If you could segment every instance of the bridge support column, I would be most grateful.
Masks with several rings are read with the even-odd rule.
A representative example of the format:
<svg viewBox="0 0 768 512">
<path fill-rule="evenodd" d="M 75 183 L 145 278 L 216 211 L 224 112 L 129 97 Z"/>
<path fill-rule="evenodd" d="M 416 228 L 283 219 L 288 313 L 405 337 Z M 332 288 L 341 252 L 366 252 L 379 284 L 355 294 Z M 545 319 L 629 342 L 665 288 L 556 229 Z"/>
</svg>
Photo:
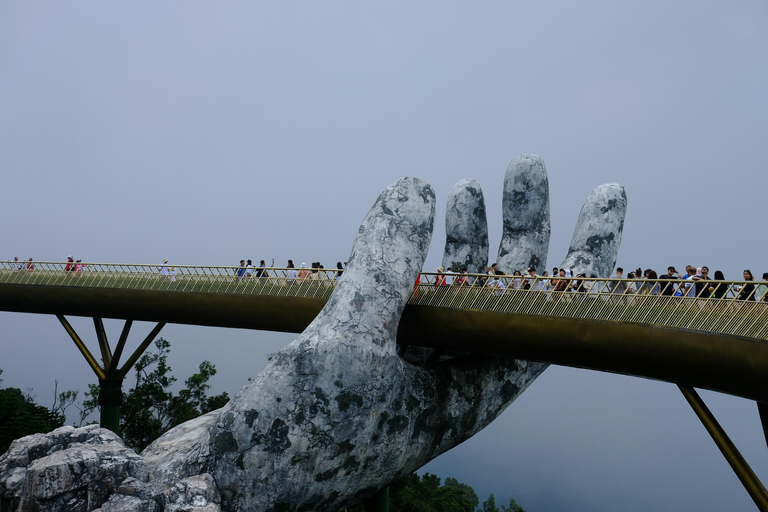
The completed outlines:
<svg viewBox="0 0 768 512">
<path fill-rule="evenodd" d="M 763 429 L 764 434 L 766 438 L 766 443 L 768 447 L 768 404 L 757 401 L 757 406 Z"/>
<path fill-rule="evenodd" d="M 695 390 L 690 386 L 677 384 L 681 391 L 703 424 L 750 495 L 760 511 L 768 512 L 768 492 L 746 462 Z"/>
<path fill-rule="evenodd" d="M 369 498 L 365 500 L 365 512 L 389 512 L 389 487 L 386 487 Z"/>
<path fill-rule="evenodd" d="M 100 408 L 100 426 L 108 429 L 119 435 L 120 408 L 123 400 L 121 387 L 127 373 L 138 359 L 150 345 L 165 324 L 161 322 L 157 324 L 120 369 L 119 364 L 133 321 L 127 319 L 114 352 L 109 345 L 105 329 L 101 317 L 93 319 L 102 358 L 102 365 L 97 361 L 63 315 L 56 315 L 59 320 L 78 348 L 99 380 L 100 390 L 98 399 Z"/>
<path fill-rule="evenodd" d="M 99 379 L 100 390 L 98 399 L 101 411 L 100 416 L 100 427 L 111 430 L 119 436 L 120 409 L 123 401 L 122 386 L 123 380 L 107 380 Z"/>
</svg>

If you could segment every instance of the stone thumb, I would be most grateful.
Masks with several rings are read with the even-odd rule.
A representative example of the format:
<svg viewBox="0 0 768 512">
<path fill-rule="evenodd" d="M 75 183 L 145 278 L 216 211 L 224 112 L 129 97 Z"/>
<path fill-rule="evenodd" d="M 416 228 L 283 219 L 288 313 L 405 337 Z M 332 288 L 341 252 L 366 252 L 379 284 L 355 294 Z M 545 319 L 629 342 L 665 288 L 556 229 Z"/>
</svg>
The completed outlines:
<svg viewBox="0 0 768 512">
<path fill-rule="evenodd" d="M 435 194 L 430 184 L 420 178 L 406 177 L 394 182 L 382 192 L 360 226 L 344 273 L 323 310 L 303 333 L 303 338 L 312 337 L 319 343 L 345 341 L 382 348 L 386 351 L 394 353 L 399 320 L 427 254 L 433 230 L 435 210 Z"/>
</svg>

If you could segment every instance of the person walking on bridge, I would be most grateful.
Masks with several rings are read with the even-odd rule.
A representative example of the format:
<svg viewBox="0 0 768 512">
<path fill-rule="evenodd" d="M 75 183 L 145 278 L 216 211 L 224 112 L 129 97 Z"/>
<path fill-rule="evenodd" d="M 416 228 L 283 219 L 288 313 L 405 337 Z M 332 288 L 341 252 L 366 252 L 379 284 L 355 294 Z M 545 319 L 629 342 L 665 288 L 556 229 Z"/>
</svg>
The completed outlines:
<svg viewBox="0 0 768 512">
<path fill-rule="evenodd" d="M 288 269 L 287 279 L 289 283 L 292 283 L 298 276 L 298 272 L 295 268 L 293 261 L 289 259 L 286 266 L 289 270 Z"/>
<path fill-rule="evenodd" d="M 160 275 L 163 277 L 167 277 L 169 274 L 169 269 L 168 260 L 164 258 L 162 265 L 159 266 L 158 269 L 160 271 Z"/>
<path fill-rule="evenodd" d="M 680 279 L 680 275 L 676 270 L 674 266 L 669 266 L 667 273 L 660 276 L 659 277 L 660 280 L 676 280 Z M 661 285 L 660 295 L 669 296 L 673 296 L 675 293 L 675 285 L 672 283 L 660 283 Z"/>
<path fill-rule="evenodd" d="M 695 291 L 695 296 L 698 298 L 707 298 L 708 294 L 707 293 L 708 286 L 706 282 L 711 279 L 708 274 L 709 270 L 708 267 L 704 266 L 697 269 L 697 274 L 693 276 Z"/>
<path fill-rule="evenodd" d="M 446 279 L 445 275 L 443 272 L 444 268 L 441 266 L 437 268 L 437 274 L 435 277 L 435 281 L 434 285 L 437 287 L 446 286 Z"/>
<path fill-rule="evenodd" d="M 760 285 L 758 285 L 756 294 L 756 300 L 763 301 L 768 301 L 768 273 L 763 273 L 762 277 L 762 281 Z"/>
<path fill-rule="evenodd" d="M 754 280 L 753 275 L 749 269 L 743 270 L 743 277 L 745 281 L 749 281 L 741 287 L 739 294 L 737 298 L 740 300 L 749 300 L 754 301 L 755 299 L 754 293 L 755 289 L 755 285 L 749 282 Z"/>
<path fill-rule="evenodd" d="M 266 279 L 268 276 L 268 270 L 266 269 L 265 260 L 261 259 L 260 262 L 259 267 L 256 271 L 256 276 L 257 278 Z M 272 268 L 274 265 L 274 257 L 272 260 Z"/>
<path fill-rule="evenodd" d="M 616 275 L 614 277 L 615 280 L 610 282 L 610 289 L 612 294 L 622 294 L 626 293 L 627 287 L 627 283 L 623 275 L 623 268 L 617 267 L 616 271 Z"/>
<path fill-rule="evenodd" d="M 730 287 L 730 286 L 724 283 L 720 283 L 714 284 L 709 286 L 709 291 L 711 291 L 711 298 L 724 298 Z M 717 269 L 714 274 L 714 281 L 724 281 L 725 279 L 723 272 Z"/>
</svg>

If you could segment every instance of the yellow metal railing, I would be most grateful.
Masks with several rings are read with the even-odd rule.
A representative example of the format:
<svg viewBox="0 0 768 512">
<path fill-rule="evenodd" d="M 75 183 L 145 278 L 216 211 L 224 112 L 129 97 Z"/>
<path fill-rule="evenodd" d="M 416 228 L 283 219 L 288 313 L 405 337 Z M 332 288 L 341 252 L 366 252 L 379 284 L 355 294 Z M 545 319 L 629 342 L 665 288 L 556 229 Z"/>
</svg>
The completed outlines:
<svg viewBox="0 0 768 512">
<path fill-rule="evenodd" d="M 93 263 L 81 264 L 73 270 L 66 270 L 66 263 L 34 262 L 31 270 L 27 268 L 28 262 L 23 262 L 20 269 L 16 262 L 3 262 L 0 271 L 0 283 L 51 286 L 65 286 L 164 291 L 239 294 L 249 294 L 314 298 L 328 298 L 333 290 L 338 271 L 320 269 L 258 268 L 202 266 L 174 266 L 131 264 L 111 264 Z"/>
<path fill-rule="evenodd" d="M 467 276 L 466 280 L 459 281 L 459 275 L 451 275 L 452 283 L 443 285 L 444 275 L 423 274 L 408 304 L 457 309 L 486 311 L 546 317 L 560 317 L 639 324 L 768 340 L 768 302 L 761 300 L 761 293 L 768 290 L 768 283 L 739 281 L 701 281 L 697 290 L 696 281 L 686 280 L 665 280 L 623 279 L 621 287 L 615 278 L 599 279 L 522 277 L 506 276 Z M 667 286 L 671 296 L 658 293 Z"/>
<path fill-rule="evenodd" d="M 707 281 L 697 287 L 695 281 L 626 279 L 617 287 L 617 279 L 554 278 L 423 273 L 408 302 L 413 305 L 549 317 L 581 318 L 587 320 L 632 323 L 750 338 L 768 341 L 768 294 L 762 299 L 768 283 L 737 281 Z M 179 266 L 87 263 L 66 271 L 66 264 L 57 262 L 33 262 L 31 269 L 26 262 L 1 262 L 0 267 L 0 283 L 48 286 L 63 286 L 259 295 L 328 299 L 338 278 L 338 270 L 197 266 Z M 674 295 L 663 295 L 659 293 L 666 285 Z"/>
</svg>

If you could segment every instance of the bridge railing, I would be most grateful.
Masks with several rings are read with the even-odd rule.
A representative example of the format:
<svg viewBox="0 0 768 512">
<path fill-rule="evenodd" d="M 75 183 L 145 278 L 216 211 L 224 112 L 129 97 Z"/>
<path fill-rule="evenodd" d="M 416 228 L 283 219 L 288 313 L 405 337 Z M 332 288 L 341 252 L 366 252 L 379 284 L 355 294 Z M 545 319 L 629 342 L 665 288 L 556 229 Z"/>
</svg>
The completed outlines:
<svg viewBox="0 0 768 512">
<path fill-rule="evenodd" d="M 561 317 L 651 325 L 768 340 L 768 292 L 768 282 L 727 281 L 657 280 L 604 278 L 600 279 L 446 274 L 430 274 L 421 275 L 408 303 L 416 305 L 520 314 L 547 317 Z"/>
<path fill-rule="evenodd" d="M 768 286 L 768 282 L 617 279 L 601 279 L 512 276 L 491 276 L 483 274 L 446 274 L 422 273 L 414 288 L 408 304 L 436 307 L 509 313 L 547 317 L 561 317 L 645 324 L 768 340 Z M 190 292 L 204 292 L 314 298 L 327 299 L 333 291 L 339 271 L 321 269 L 257 268 L 210 266 L 188 266 L 80 263 L 32 262 L 0 262 L 0 283 L 52 286 L 68 286 Z"/>
<path fill-rule="evenodd" d="M 34 262 L 3 262 L 0 266 L 0 283 L 57 286 L 70 286 L 164 291 L 246 294 L 316 298 L 329 298 L 339 271 L 333 270 L 298 268 L 254 268 L 223 266 L 184 266 L 133 264 Z"/>
</svg>

